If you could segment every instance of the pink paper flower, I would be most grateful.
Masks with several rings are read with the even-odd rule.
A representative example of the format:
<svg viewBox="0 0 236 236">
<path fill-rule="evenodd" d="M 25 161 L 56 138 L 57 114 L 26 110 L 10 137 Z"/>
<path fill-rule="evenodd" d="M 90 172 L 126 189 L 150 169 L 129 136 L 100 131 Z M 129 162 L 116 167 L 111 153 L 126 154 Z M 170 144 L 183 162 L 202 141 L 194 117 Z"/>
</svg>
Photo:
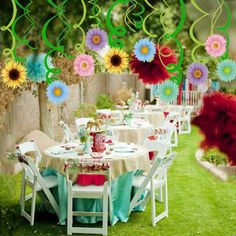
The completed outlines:
<svg viewBox="0 0 236 236">
<path fill-rule="evenodd" d="M 209 36 L 205 43 L 205 48 L 208 54 L 213 57 L 217 57 L 221 56 L 225 53 L 226 49 L 226 41 L 224 37 L 220 35 L 212 35 L 210 36 Z"/>
<path fill-rule="evenodd" d="M 75 73 L 80 75 L 81 76 L 92 76 L 94 73 L 94 60 L 92 56 L 86 54 L 82 54 L 78 56 L 77 56 L 74 62 L 74 67 Z"/>
</svg>

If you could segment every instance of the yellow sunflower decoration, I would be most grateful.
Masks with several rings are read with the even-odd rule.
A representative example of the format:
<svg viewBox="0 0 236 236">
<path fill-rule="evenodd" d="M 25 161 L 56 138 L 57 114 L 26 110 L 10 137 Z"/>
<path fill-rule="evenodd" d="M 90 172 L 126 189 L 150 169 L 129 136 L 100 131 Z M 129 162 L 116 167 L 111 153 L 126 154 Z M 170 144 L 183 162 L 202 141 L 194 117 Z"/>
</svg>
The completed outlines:
<svg viewBox="0 0 236 236">
<path fill-rule="evenodd" d="M 123 50 L 118 48 L 111 48 L 107 53 L 105 56 L 104 60 L 105 62 L 105 66 L 110 73 L 119 73 L 125 70 L 128 66 L 128 57 L 127 53 Z"/>
<path fill-rule="evenodd" d="M 11 61 L 7 63 L 3 69 L 2 68 L 1 74 L 3 81 L 6 85 L 7 86 L 14 89 L 19 87 L 26 81 L 27 75 L 25 67 L 19 63 L 17 62 Z"/>
</svg>

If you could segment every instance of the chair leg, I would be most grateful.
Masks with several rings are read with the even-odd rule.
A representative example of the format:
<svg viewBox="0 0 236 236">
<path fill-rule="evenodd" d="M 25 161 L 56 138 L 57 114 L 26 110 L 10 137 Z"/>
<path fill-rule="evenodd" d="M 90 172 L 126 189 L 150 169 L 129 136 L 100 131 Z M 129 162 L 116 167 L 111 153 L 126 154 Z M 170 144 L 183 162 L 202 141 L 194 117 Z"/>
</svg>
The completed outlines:
<svg viewBox="0 0 236 236">
<path fill-rule="evenodd" d="M 34 185 L 32 195 L 31 212 L 31 216 L 30 225 L 33 226 L 34 224 L 35 212 L 36 198 L 37 190 L 36 192 L 37 182 L 35 182 Z"/>
<path fill-rule="evenodd" d="M 151 207 L 152 221 L 152 226 L 155 227 L 156 225 L 155 219 L 156 217 L 156 207 L 155 203 L 156 205 L 155 200 L 155 191 L 152 185 L 151 192 Z"/>
<path fill-rule="evenodd" d="M 166 181 L 164 187 L 164 205 L 166 216 L 167 218 L 168 216 L 168 193 L 167 180 Z"/>
<path fill-rule="evenodd" d="M 103 228 L 102 232 L 104 232 L 101 234 L 106 235 L 107 235 L 107 231 L 108 217 L 108 187 L 106 183 L 104 187 L 103 198 Z"/>
<path fill-rule="evenodd" d="M 21 195 L 20 198 L 21 212 L 21 216 L 23 216 L 23 212 L 25 211 L 25 198 L 26 184 L 23 178 L 25 177 L 22 178 Z"/>
<path fill-rule="evenodd" d="M 67 214 L 67 235 L 72 235 L 73 219 L 72 210 L 73 212 L 73 200 L 71 194 L 71 188 L 70 190 L 68 185 L 68 199 Z"/>
</svg>

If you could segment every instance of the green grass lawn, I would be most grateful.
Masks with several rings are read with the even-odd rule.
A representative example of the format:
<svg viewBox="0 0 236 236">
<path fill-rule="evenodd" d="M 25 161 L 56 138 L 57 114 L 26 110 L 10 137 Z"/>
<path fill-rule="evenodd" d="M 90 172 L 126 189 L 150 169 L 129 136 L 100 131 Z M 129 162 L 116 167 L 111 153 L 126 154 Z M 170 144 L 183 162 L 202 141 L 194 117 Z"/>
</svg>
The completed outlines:
<svg viewBox="0 0 236 236">
<path fill-rule="evenodd" d="M 114 226 L 109 228 L 109 235 L 142 235 L 146 236 L 151 235 L 170 236 L 194 235 L 231 236 L 236 235 L 236 184 L 233 182 L 229 183 L 225 183 L 217 179 L 197 164 L 194 157 L 195 152 L 201 138 L 198 134 L 197 130 L 193 128 L 192 135 L 179 135 L 179 144 L 177 149 L 178 155 L 169 171 L 168 179 L 169 185 L 169 217 L 159 222 L 155 228 L 151 226 L 150 202 L 147 206 L 145 212 L 132 213 L 128 223 L 118 223 Z M 20 216 L 20 207 L 18 203 L 20 188 L 20 175 L 12 177 L 0 177 L 1 188 L 0 193 L 0 235 L 6 236 L 9 235 L 66 235 L 66 226 L 57 225 L 57 220 L 55 216 L 48 213 L 36 212 L 35 226 L 31 227 L 27 221 Z M 157 207 L 162 207 L 158 202 Z"/>
</svg>

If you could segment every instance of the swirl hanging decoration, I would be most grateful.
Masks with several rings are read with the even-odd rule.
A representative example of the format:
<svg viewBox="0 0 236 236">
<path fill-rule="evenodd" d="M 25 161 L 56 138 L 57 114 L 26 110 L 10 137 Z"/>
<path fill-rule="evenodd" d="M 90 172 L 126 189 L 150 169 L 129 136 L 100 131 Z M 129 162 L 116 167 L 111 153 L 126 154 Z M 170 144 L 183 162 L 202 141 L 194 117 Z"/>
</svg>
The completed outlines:
<svg viewBox="0 0 236 236">
<path fill-rule="evenodd" d="M 146 35 L 147 33 L 148 37 L 153 37 L 153 38 L 157 37 L 157 34 L 154 34 L 148 31 L 146 25 L 146 23 L 149 18 L 149 17 L 158 12 L 158 8 L 154 7 L 148 0 L 145 0 L 145 3 L 151 8 L 152 8 L 151 14 L 150 12 L 145 18 L 144 18 L 142 26 L 143 30 L 145 33 Z"/>
<path fill-rule="evenodd" d="M 196 45 L 194 47 L 191 52 L 191 56 L 193 61 L 197 61 L 195 54 L 197 49 L 201 47 L 204 47 L 204 42 L 201 42 L 195 37 L 194 32 L 194 27 L 203 19 L 208 16 L 209 16 L 209 13 L 200 8 L 198 4 L 194 1 L 196 0 L 191 0 L 191 2 L 196 10 L 201 13 L 204 14 L 194 21 L 190 28 L 189 33 L 190 37 Z M 205 63 L 207 59 L 201 58 L 201 62 L 204 64 Z M 199 59 L 198 61 L 200 61 Z"/>
<path fill-rule="evenodd" d="M 229 26 L 230 28 L 231 20 L 232 18 L 230 9 L 228 5 L 225 1 L 223 1 L 226 11 L 227 15 L 227 19 L 225 25 L 223 26 L 217 27 L 218 30 L 225 34 L 226 40 L 226 50 L 225 54 L 220 58 L 223 60 L 228 58 L 229 50 L 229 46 L 230 40 L 228 32 Z"/>
<path fill-rule="evenodd" d="M 17 47 L 22 44 L 34 50 L 37 48 L 32 46 L 31 46 L 28 39 L 27 38 L 29 34 L 33 31 L 35 24 L 34 19 L 31 17 L 29 8 L 33 2 L 32 0 L 29 0 L 29 2 L 25 7 L 20 4 L 18 0 L 15 0 L 16 4 L 25 12 L 15 19 L 12 25 L 12 32 L 17 42 L 13 52 L 14 54 L 15 60 L 20 62 L 24 62 L 26 61 L 26 57 L 18 57 L 16 54 Z M 16 25 L 19 24 L 20 20 L 24 17 L 27 18 L 27 19 L 30 23 L 24 32 L 23 38 L 19 37 L 16 32 Z"/>
<path fill-rule="evenodd" d="M 1 31 L 8 31 L 11 36 L 12 41 L 12 45 L 11 48 L 5 48 L 3 51 L 3 55 L 7 57 L 11 56 L 12 61 L 13 60 L 15 56 L 14 54 L 14 50 L 16 45 L 16 40 L 13 34 L 11 27 L 14 22 L 14 21 L 16 17 L 17 12 L 17 8 L 16 4 L 14 0 L 11 0 L 12 6 L 12 10 L 13 10 L 11 19 L 9 23 L 7 24 L 9 25 L 3 26 L 1 27 Z M 10 60 L 9 58 L 7 61 Z"/>
<path fill-rule="evenodd" d="M 101 19 L 100 21 L 99 17 L 101 13 L 101 9 L 98 4 L 97 5 L 98 0 L 89 0 L 88 3 L 92 5 L 92 15 L 89 16 L 90 19 L 94 19 L 96 23 L 97 24 L 92 23 L 91 26 L 93 28 L 101 28 Z"/>
<path fill-rule="evenodd" d="M 75 46 L 76 51 L 77 50 L 81 50 L 82 52 L 84 51 L 85 43 L 85 33 L 82 27 L 81 26 L 83 23 L 86 17 L 86 11 L 87 13 L 86 6 L 84 0 L 81 0 L 83 10 L 83 14 L 81 19 L 79 23 L 78 24 L 74 24 L 73 27 L 73 29 L 79 29 L 82 35 L 82 41 L 81 43 L 77 43 Z"/>
<path fill-rule="evenodd" d="M 142 16 L 145 11 L 145 7 L 142 4 L 135 0 L 130 0 L 131 6 L 127 9 L 125 14 L 124 21 L 127 26 L 131 31 L 136 32 L 136 30 L 138 30 L 142 28 L 143 20 L 144 19 L 143 16 Z M 138 7 L 141 8 L 140 11 L 136 12 L 132 12 Z M 132 18 L 129 16 L 131 13 Z"/>
<path fill-rule="evenodd" d="M 186 17 L 186 11 L 185 7 L 184 0 L 180 0 L 180 4 L 181 16 L 180 21 L 177 27 L 174 32 L 170 33 L 166 33 L 167 29 L 165 27 L 164 20 L 166 12 L 170 9 L 170 6 L 165 2 L 167 1 L 163 0 L 165 4 L 168 8 L 164 10 L 161 14 L 161 16 L 160 20 L 163 27 L 165 31 L 164 35 L 161 36 L 158 41 L 158 45 L 162 45 L 163 48 L 165 46 L 172 40 L 176 43 L 179 50 L 179 56 L 178 63 L 176 64 L 170 64 L 166 66 L 161 60 L 163 66 L 171 73 L 176 73 L 170 79 L 170 80 L 178 84 L 179 86 L 182 80 L 182 75 L 181 66 L 183 62 L 184 58 L 184 51 L 181 43 L 176 37 L 177 35 L 181 30 L 184 24 Z M 161 55 L 160 58 L 170 56 L 168 55 L 161 54 L 162 49 L 158 50 Z M 167 43 L 163 44 L 160 43 L 163 38 L 166 42 Z"/>
<path fill-rule="evenodd" d="M 128 4 L 129 2 L 129 0 L 116 0 L 109 8 L 107 13 L 106 20 L 106 24 L 109 30 L 108 39 L 109 45 L 112 47 L 121 48 L 121 50 L 124 46 L 124 41 L 119 38 L 120 37 L 125 36 L 127 31 L 125 27 L 124 26 L 120 26 L 114 27 L 111 22 L 111 14 L 114 8 L 119 4 Z"/>
<path fill-rule="evenodd" d="M 54 75 L 62 73 L 61 72 L 61 70 L 62 69 L 54 67 L 52 69 L 48 63 L 50 60 L 48 59 L 51 54 L 55 52 L 59 52 L 63 55 L 70 59 L 72 58 L 64 53 L 64 46 L 60 44 L 67 35 L 68 35 L 72 28 L 69 24 L 65 16 L 64 15 L 64 6 L 67 2 L 69 0 L 64 0 L 63 2 L 58 5 L 53 2 L 52 0 L 48 0 L 48 3 L 53 6 L 56 10 L 57 11 L 55 15 L 48 20 L 46 22 L 43 26 L 41 33 L 43 39 L 45 43 L 51 50 L 48 51 L 46 55 L 44 60 L 44 64 L 47 70 L 46 76 L 46 80 L 49 84 L 54 80 L 58 80 L 58 78 Z M 57 38 L 56 43 L 56 45 L 50 42 L 47 36 L 47 29 L 50 23 L 57 17 L 61 20 L 61 22 L 65 24 L 66 26 L 60 33 Z"/>
</svg>

